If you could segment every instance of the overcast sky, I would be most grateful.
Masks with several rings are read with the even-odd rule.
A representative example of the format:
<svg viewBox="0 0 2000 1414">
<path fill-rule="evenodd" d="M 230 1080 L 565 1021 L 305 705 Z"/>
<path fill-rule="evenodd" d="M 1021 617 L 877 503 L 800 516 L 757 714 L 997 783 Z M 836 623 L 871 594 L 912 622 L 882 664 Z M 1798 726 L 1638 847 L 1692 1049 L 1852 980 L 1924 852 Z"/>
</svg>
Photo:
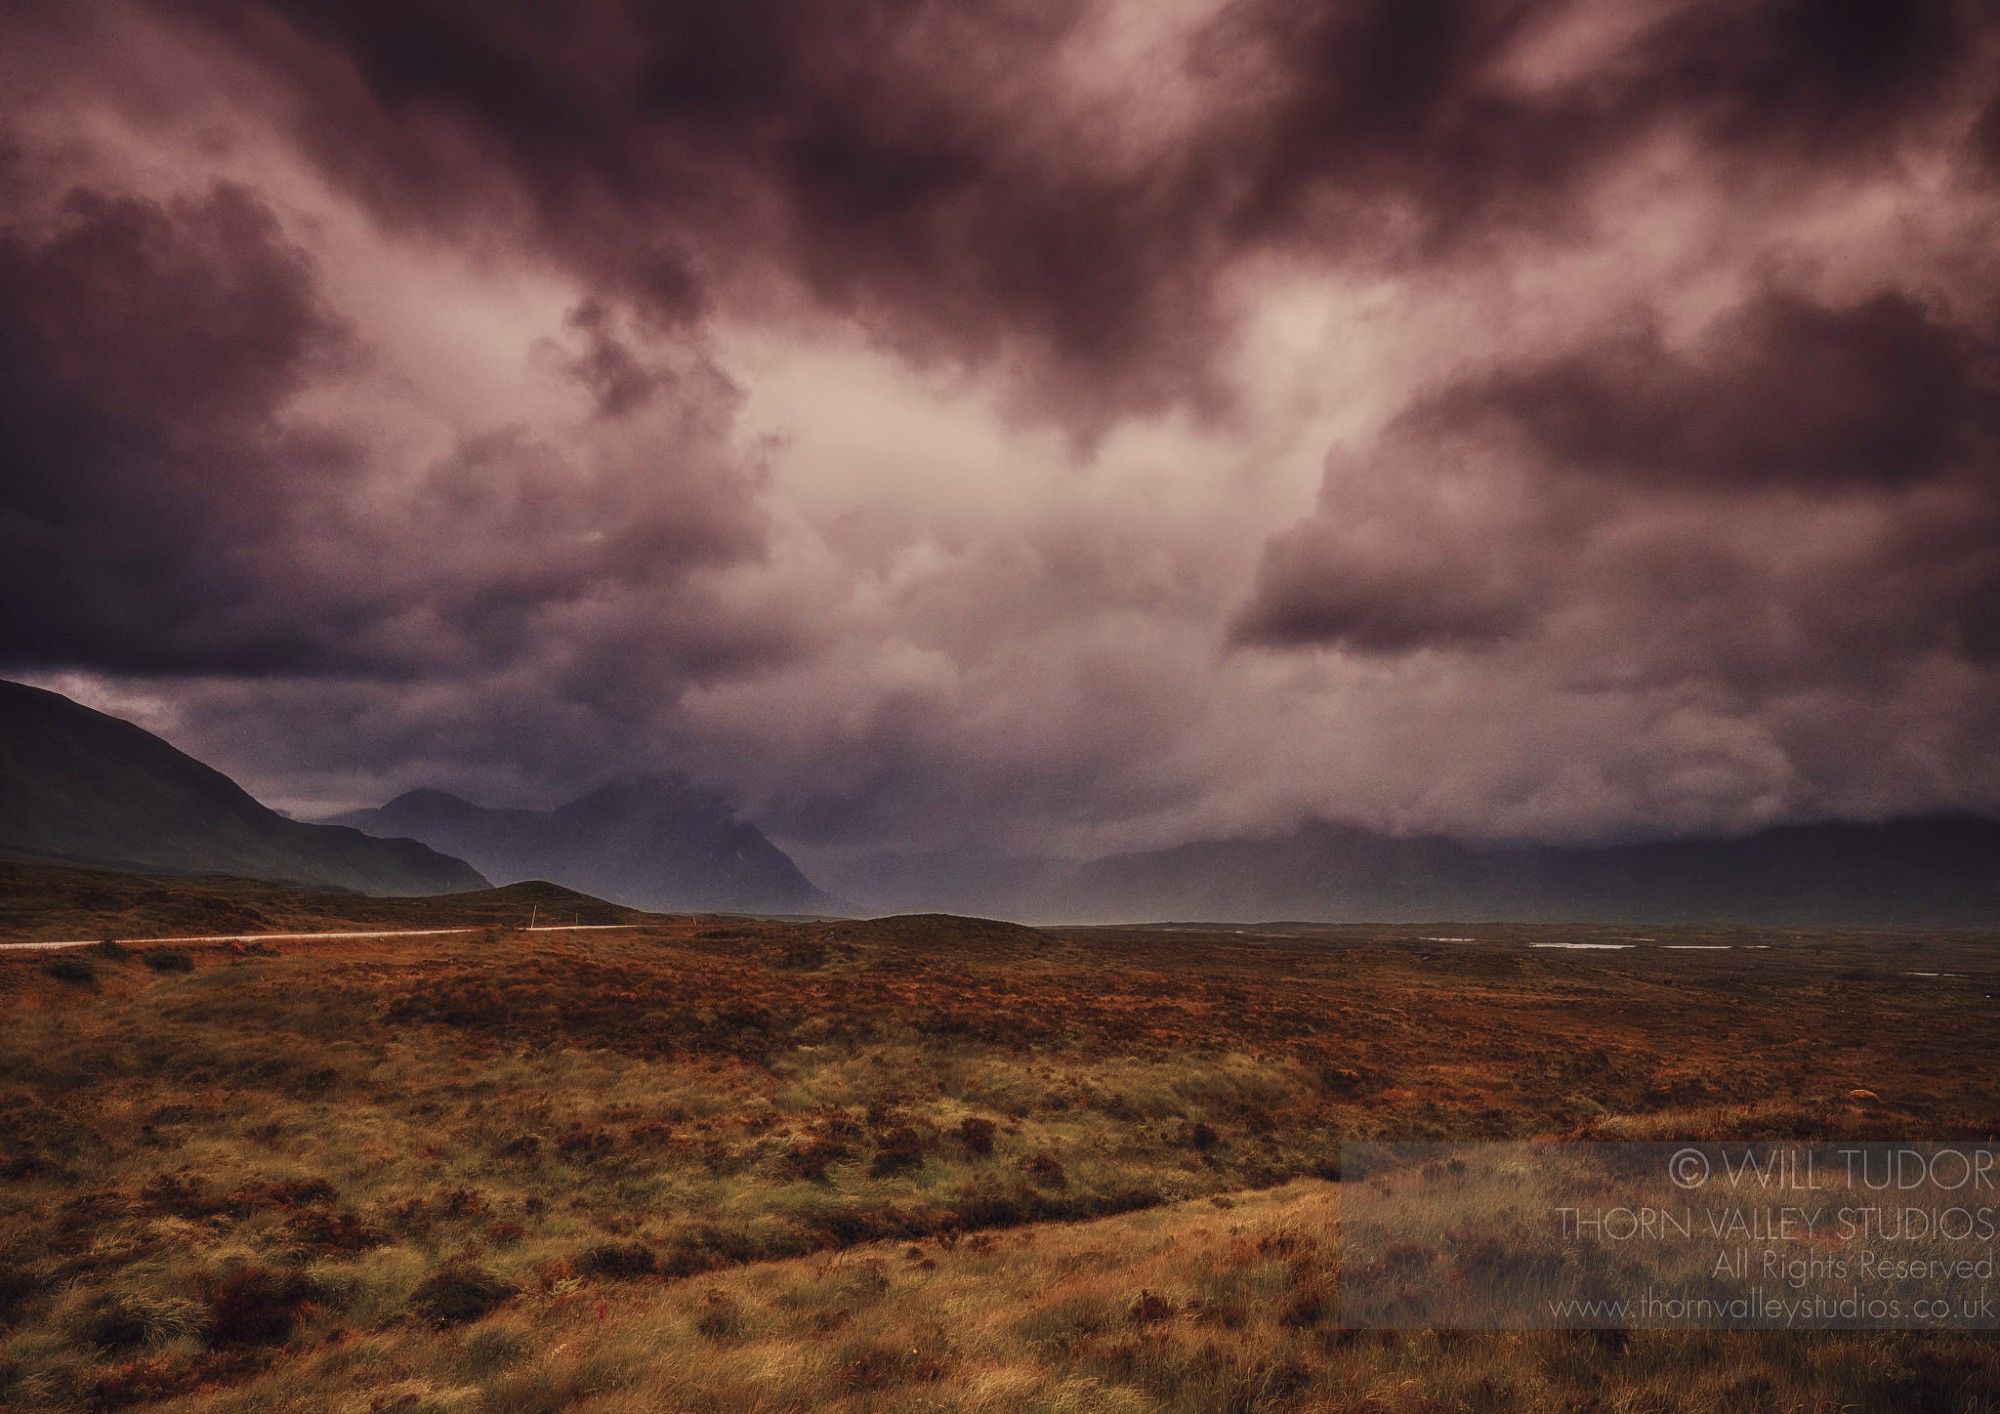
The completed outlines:
<svg viewBox="0 0 2000 1414">
<path fill-rule="evenodd" d="M 1451 3 L 1447 0 L 592 0 L 73 3 L 0 14 L 0 666 L 153 726 L 282 807 L 331 810 L 433 783 L 497 803 L 548 803 L 629 769 L 676 766 L 721 786 L 797 850 L 970 844 L 1084 852 L 1285 828 L 1309 816 L 1482 838 L 1604 838 L 2000 803 L 2000 8 L 1987 1 Z"/>
</svg>

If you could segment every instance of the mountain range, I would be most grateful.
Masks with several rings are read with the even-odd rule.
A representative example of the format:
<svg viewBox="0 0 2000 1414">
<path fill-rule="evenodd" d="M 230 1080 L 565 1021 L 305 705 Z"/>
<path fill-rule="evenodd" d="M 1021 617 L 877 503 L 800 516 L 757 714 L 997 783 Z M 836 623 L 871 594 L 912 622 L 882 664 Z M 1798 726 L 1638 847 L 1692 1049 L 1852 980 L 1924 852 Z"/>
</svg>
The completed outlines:
<svg viewBox="0 0 2000 1414">
<path fill-rule="evenodd" d="M 626 776 L 549 811 L 485 807 L 437 789 L 414 789 L 377 808 L 336 816 L 334 822 L 381 835 L 411 837 L 470 861 L 500 883 L 543 877 L 625 905 L 656 910 L 791 913 L 834 911 L 839 907 L 753 825 L 738 819 L 722 795 L 676 774 Z"/>
<path fill-rule="evenodd" d="M 1436 836 L 1402 837 L 1318 821 L 1281 836 L 1207 841 L 1083 861 L 969 853 L 878 855 L 848 861 L 826 874 L 835 889 L 866 907 L 887 910 L 932 907 L 1038 921 L 1512 921 L 1652 923 L 1728 921 L 1802 925 L 1969 926 L 2000 924 L 2000 821 L 1948 813 L 1873 823 L 1835 822 L 1778 826 L 1749 834 L 1596 846 L 1530 845 L 1475 846 Z"/>
<path fill-rule="evenodd" d="M 1747 834 L 1597 846 L 1469 844 L 1437 836 L 1401 837 L 1320 821 L 1271 837 L 1204 841 L 1083 861 L 967 850 L 828 857 L 814 865 L 842 896 L 873 912 L 953 911 L 1034 921 L 1512 921 L 1652 923 L 1729 921 L 1805 925 L 2000 926 L 2000 821 L 1948 813 L 1871 823 L 1786 824 Z M 675 911 L 822 913 L 847 911 L 718 793 L 675 774 L 625 777 L 550 810 L 489 808 L 428 788 L 320 825 L 290 819 L 262 805 L 231 780 L 141 728 L 40 688 L 0 681 L 0 854 L 140 871 L 218 874 L 383 895 L 454 893 L 498 883 L 547 880 L 633 907 Z"/>
<path fill-rule="evenodd" d="M 411 839 L 378 839 L 356 829 L 294 821 L 260 804 L 232 780 L 130 722 L 89 709 L 57 693 L 13 682 L 0 682 L 0 850 L 21 857 L 170 873 L 220 874 L 382 895 L 438 894 L 484 888 L 488 882 L 472 867 Z"/>
</svg>

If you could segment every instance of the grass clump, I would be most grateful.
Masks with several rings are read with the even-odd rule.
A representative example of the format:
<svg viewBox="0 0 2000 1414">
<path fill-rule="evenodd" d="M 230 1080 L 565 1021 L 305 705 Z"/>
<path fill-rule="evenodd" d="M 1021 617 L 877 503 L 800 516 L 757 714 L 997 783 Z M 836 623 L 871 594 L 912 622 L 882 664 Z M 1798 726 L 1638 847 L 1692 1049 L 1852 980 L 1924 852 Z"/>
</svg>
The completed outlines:
<svg viewBox="0 0 2000 1414">
<path fill-rule="evenodd" d="M 97 971 L 91 961 L 83 957 L 65 954 L 50 959 L 41 965 L 43 973 L 53 979 L 68 985 L 80 987 L 95 987 L 97 980 Z"/>
<path fill-rule="evenodd" d="M 103 1354 L 119 1354 L 143 1347 L 159 1346 L 178 1337 L 200 1335 L 206 1324 L 202 1309 L 189 1301 L 137 1292 L 120 1291 L 101 1294 L 90 1300 L 72 1325 L 73 1333 L 79 1342 Z"/>
<path fill-rule="evenodd" d="M 615 1279 L 632 1279 L 652 1275 L 659 1266 L 656 1252 L 641 1242 L 609 1242 L 595 1245 L 584 1252 L 575 1264 L 577 1270 L 586 1274 Z"/>
<path fill-rule="evenodd" d="M 306 1310 L 318 1304 L 321 1294 L 317 1284 L 301 1273 L 251 1265 L 225 1272 L 212 1283 L 207 1298 L 207 1339 L 216 1348 L 277 1345 L 287 1342 Z"/>
<path fill-rule="evenodd" d="M 1344 1138 L 1701 1138 L 1812 1133 L 1922 1140 L 2000 1129 L 1987 1059 L 2000 1045 L 1988 943 L 1946 939 L 1772 941 L 1771 951 L 1492 957 L 1400 945 L 1388 929 L 1253 940 L 1189 929 L 953 932 L 950 919 L 876 925 L 662 920 L 639 932 L 378 940 L 199 952 L 192 973 L 157 973 L 96 950 L 0 957 L 0 1407 L 84 1408 L 167 1401 L 230 1413 L 332 1407 L 1198 1410 L 1601 1408 L 1957 1408 L 2000 1385 L 2000 1342 L 1980 1334 L 1707 1340 L 1634 1333 L 1622 1351 L 1567 1335 L 1350 1338 L 1338 1328 L 1334 1184 Z M 1867 994 L 1830 982 L 1835 957 L 1875 968 Z M 1775 1030 L 1825 1043 L 1769 1056 L 1751 1043 Z M 56 961 L 94 965 L 92 983 L 63 987 L 42 972 Z M 1904 967 L 1963 974 L 1973 985 L 1898 980 Z M 44 936 L 93 936 L 74 918 Z"/>
<path fill-rule="evenodd" d="M 411 1292 L 410 1305 L 412 1312 L 429 1325 L 442 1328 L 468 1324 L 482 1319 L 518 1294 L 518 1287 L 489 1271 L 471 1265 L 440 1269 Z"/>
<path fill-rule="evenodd" d="M 958 1136 L 968 1153 L 981 1157 L 992 1154 L 998 1126 L 991 1120 L 977 1116 L 965 1116 L 958 1126 Z"/>
</svg>

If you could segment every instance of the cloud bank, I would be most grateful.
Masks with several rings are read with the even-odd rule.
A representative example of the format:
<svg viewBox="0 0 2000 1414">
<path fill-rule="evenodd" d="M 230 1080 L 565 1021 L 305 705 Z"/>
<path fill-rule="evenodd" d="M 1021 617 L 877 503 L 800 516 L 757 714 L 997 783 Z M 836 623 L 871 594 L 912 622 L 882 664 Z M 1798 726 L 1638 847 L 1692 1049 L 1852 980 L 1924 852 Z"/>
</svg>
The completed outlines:
<svg viewBox="0 0 2000 1414">
<path fill-rule="evenodd" d="M 1149 846 L 1324 817 L 1479 838 L 1606 838 L 1947 807 L 2000 809 L 2000 673 L 2000 14 L 1978 1 L 1600 5 L 1504 0 L 1040 0 L 532 5 L 83 2 L 0 24 L 0 663 L 153 725 L 298 809 L 357 805 L 418 782 L 538 803 L 626 769 L 676 766 L 723 785 L 801 852 L 989 843 L 1041 852 Z"/>
</svg>

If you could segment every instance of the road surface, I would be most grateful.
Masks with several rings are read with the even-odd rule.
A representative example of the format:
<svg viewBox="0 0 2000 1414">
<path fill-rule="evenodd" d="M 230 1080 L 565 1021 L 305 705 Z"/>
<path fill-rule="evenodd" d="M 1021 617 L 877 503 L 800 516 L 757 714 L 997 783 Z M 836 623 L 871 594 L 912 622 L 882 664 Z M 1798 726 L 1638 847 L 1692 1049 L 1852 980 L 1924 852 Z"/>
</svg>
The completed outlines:
<svg viewBox="0 0 2000 1414">
<path fill-rule="evenodd" d="M 244 933 L 116 939 L 120 944 L 141 945 L 268 941 L 305 941 L 323 939 L 353 939 L 434 936 L 481 932 L 491 924 L 459 927 L 419 929 Z M 49 950 L 90 946 L 103 939 L 89 939 L 0 943 L 0 950 Z M 636 922 L 604 925 L 539 925 L 518 930 L 532 932 L 607 930 L 645 926 Z"/>
</svg>

